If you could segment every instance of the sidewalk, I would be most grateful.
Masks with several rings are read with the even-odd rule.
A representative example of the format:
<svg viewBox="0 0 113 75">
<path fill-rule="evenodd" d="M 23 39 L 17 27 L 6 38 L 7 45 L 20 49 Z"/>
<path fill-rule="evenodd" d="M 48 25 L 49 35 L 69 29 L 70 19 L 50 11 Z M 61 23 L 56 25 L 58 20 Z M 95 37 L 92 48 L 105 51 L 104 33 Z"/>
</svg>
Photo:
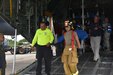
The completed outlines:
<svg viewBox="0 0 113 75">
<path fill-rule="evenodd" d="M 16 61 L 15 72 L 17 72 L 23 69 L 32 63 L 36 60 L 35 57 L 35 53 L 30 53 L 32 54 L 17 54 L 16 57 Z M 9 54 L 11 53 L 6 53 L 6 58 L 7 64 L 6 71 L 6 75 L 10 75 L 12 73 L 13 63 L 13 55 Z"/>
</svg>

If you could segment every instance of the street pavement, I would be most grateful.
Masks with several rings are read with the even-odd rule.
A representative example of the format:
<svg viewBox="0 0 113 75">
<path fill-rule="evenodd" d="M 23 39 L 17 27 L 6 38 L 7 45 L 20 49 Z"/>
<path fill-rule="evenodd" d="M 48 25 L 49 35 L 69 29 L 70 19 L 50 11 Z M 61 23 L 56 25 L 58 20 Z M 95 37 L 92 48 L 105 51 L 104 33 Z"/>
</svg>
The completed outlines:
<svg viewBox="0 0 113 75">
<path fill-rule="evenodd" d="M 30 53 L 32 54 L 29 53 L 27 54 L 17 54 L 16 57 L 16 61 L 15 72 L 17 72 L 23 69 L 32 63 L 36 60 L 35 57 L 35 53 Z M 6 71 L 6 75 L 10 75 L 12 73 L 13 63 L 13 56 L 10 52 L 6 52 L 6 60 L 7 64 Z"/>
<path fill-rule="evenodd" d="M 100 55 L 101 55 L 100 60 L 99 60 L 96 62 L 93 61 L 93 53 L 91 52 L 84 53 L 83 55 L 79 57 L 79 61 L 78 65 L 79 75 L 113 75 L 113 52 L 111 52 L 107 53 L 106 51 L 102 52 L 101 50 Z M 63 63 L 62 65 L 61 61 L 59 57 L 57 60 L 52 63 L 52 66 L 51 75 L 65 75 L 64 72 L 63 67 Z M 36 75 L 36 71 L 34 70 L 36 70 L 36 66 L 33 67 L 35 68 L 33 68 L 25 74 L 23 75 Z M 45 74 L 44 65 L 43 66 L 42 75 L 47 75 Z"/>
</svg>

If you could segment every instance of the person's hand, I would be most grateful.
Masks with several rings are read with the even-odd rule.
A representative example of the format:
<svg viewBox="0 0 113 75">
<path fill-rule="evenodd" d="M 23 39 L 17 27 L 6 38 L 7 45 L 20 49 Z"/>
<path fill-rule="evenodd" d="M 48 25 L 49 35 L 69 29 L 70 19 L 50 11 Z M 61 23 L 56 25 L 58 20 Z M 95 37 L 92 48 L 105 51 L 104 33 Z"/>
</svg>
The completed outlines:
<svg viewBox="0 0 113 75">
<path fill-rule="evenodd" d="M 49 43 L 45 46 L 49 47 L 50 45 L 50 43 Z"/>
<path fill-rule="evenodd" d="M 37 49 L 33 46 L 31 46 L 31 52 L 36 50 Z"/>
<path fill-rule="evenodd" d="M 31 46 L 31 50 L 35 49 L 34 48 L 34 46 Z"/>
<path fill-rule="evenodd" d="M 77 52 L 78 56 L 81 56 L 83 53 L 83 49 L 81 48 L 77 48 Z"/>
</svg>

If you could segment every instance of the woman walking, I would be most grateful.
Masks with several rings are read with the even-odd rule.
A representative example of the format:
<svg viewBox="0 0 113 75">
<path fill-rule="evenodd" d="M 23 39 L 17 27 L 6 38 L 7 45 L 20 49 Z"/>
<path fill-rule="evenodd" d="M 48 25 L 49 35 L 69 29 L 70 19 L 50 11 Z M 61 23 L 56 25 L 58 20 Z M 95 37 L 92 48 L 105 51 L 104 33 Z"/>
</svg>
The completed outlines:
<svg viewBox="0 0 113 75">
<path fill-rule="evenodd" d="M 61 59 L 63 63 L 65 74 L 66 75 L 78 75 L 77 63 L 78 63 L 77 48 L 80 48 L 80 44 L 77 33 L 71 29 L 71 26 L 69 25 L 69 21 L 65 21 L 65 28 L 66 32 L 64 34 L 65 46 Z"/>
</svg>

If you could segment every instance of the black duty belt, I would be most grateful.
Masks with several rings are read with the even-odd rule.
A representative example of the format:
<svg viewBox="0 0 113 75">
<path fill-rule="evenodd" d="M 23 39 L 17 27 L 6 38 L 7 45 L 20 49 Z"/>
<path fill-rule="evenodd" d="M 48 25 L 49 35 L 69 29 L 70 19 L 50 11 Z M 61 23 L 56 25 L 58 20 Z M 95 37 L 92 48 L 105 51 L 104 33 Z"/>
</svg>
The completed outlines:
<svg viewBox="0 0 113 75">
<path fill-rule="evenodd" d="M 47 45 L 37 45 L 40 47 L 47 47 Z"/>
</svg>

